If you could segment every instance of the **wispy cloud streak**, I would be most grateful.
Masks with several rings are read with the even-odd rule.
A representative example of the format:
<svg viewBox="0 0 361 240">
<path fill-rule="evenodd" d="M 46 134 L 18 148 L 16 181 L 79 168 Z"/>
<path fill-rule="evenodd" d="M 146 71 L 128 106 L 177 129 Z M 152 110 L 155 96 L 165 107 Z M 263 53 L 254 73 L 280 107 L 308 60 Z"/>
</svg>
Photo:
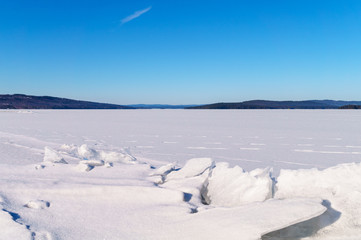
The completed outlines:
<svg viewBox="0 0 361 240">
<path fill-rule="evenodd" d="M 151 6 L 145 9 L 134 12 L 133 14 L 128 16 L 121 20 L 121 24 L 124 24 L 136 18 L 137 18 L 147 12 L 151 10 L 152 7 Z"/>
</svg>

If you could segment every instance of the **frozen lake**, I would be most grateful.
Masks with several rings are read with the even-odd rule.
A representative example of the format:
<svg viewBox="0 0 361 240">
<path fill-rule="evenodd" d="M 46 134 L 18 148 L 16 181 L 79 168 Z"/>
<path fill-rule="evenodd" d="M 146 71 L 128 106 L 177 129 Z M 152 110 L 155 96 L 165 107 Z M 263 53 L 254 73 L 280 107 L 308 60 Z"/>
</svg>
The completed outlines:
<svg viewBox="0 0 361 240">
<path fill-rule="evenodd" d="M 355 240 L 361 238 L 361 210 L 359 206 L 361 199 L 361 133 L 359 125 L 361 121 L 361 111 L 351 110 L 142 110 L 60 110 L 12 111 L 0 111 L 0 239 L 35 240 L 109 239 L 178 240 L 237 240 L 302 240 Z"/>
<path fill-rule="evenodd" d="M 182 165 L 190 158 L 199 157 L 209 157 L 218 162 L 223 161 L 229 162 L 232 166 L 238 165 L 247 170 L 269 166 L 274 168 L 275 172 L 282 168 L 290 169 L 309 168 L 316 167 L 321 169 L 341 163 L 354 162 L 361 162 L 361 111 L 335 110 L 93 110 L 65 110 L 37 110 L 30 113 L 20 111 L 0 111 L 0 149 L 6 149 L 0 162 L 15 164 L 33 163 L 38 162 L 44 147 L 49 145 L 55 147 L 64 144 L 70 144 L 96 146 L 100 149 L 115 150 L 119 148 L 129 147 L 131 153 L 138 158 L 143 158 L 166 162 L 177 162 Z M 18 157 L 20 153 L 24 158 L 19 162 Z"/>
</svg>

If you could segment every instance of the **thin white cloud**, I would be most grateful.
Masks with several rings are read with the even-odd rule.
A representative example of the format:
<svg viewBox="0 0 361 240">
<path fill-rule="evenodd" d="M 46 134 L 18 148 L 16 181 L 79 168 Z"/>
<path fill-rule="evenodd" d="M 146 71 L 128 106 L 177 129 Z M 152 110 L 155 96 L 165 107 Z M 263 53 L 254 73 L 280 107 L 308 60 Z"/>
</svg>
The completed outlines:
<svg viewBox="0 0 361 240">
<path fill-rule="evenodd" d="M 133 14 L 128 16 L 121 20 L 121 24 L 127 23 L 128 22 L 136 18 L 137 18 L 147 12 L 151 10 L 152 7 L 151 6 L 145 9 L 134 12 Z"/>
</svg>

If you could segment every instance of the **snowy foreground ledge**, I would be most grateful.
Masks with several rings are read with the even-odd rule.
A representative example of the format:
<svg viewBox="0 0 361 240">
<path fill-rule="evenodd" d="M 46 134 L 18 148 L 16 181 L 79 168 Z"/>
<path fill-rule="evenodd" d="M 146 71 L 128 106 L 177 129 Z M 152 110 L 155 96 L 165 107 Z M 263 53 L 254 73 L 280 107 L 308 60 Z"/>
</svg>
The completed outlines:
<svg viewBox="0 0 361 240">
<path fill-rule="evenodd" d="M 240 239 L 244 240 L 273 239 L 360 239 L 361 233 L 361 164 L 344 164 L 321 171 L 315 169 L 303 170 L 282 170 L 278 179 L 273 179 L 271 169 L 256 169 L 248 173 L 239 167 L 230 168 L 227 163 L 214 163 L 211 159 L 205 158 L 190 159 L 181 169 L 174 164 L 169 164 L 157 168 L 146 162 L 140 162 L 126 151 L 116 152 L 97 151 L 86 146 L 64 145 L 56 150 L 46 147 L 43 160 L 40 164 L 26 166 L 0 165 L 0 239 L 46 239 L 206 239 Z"/>
</svg>

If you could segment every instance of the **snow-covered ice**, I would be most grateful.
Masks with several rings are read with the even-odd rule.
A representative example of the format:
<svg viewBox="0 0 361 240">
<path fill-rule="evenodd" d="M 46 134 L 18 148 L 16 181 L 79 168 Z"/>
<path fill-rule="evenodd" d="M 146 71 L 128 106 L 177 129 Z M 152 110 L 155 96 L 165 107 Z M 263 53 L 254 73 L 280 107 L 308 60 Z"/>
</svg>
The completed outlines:
<svg viewBox="0 0 361 240">
<path fill-rule="evenodd" d="M 212 171 L 210 176 L 208 177 L 205 188 L 204 198 L 208 204 L 231 207 L 243 205 L 248 203 L 264 201 L 272 197 L 273 189 L 273 180 L 271 179 L 271 175 L 268 169 L 261 170 L 257 169 L 250 172 L 244 172 L 244 170 L 237 166 L 229 169 L 228 163 L 218 163 L 216 167 Z"/>
<path fill-rule="evenodd" d="M 14 111 L 0 111 L 0 239 L 46 239 L 206 239 L 255 239 L 346 239 L 361 239 L 361 152 L 361 136 L 358 126 L 361 119 L 361 111 L 305 111 L 301 110 L 249 111 L 148 110 L 96 111 L 43 111 L 35 110 L 30 112 Z"/>
</svg>

